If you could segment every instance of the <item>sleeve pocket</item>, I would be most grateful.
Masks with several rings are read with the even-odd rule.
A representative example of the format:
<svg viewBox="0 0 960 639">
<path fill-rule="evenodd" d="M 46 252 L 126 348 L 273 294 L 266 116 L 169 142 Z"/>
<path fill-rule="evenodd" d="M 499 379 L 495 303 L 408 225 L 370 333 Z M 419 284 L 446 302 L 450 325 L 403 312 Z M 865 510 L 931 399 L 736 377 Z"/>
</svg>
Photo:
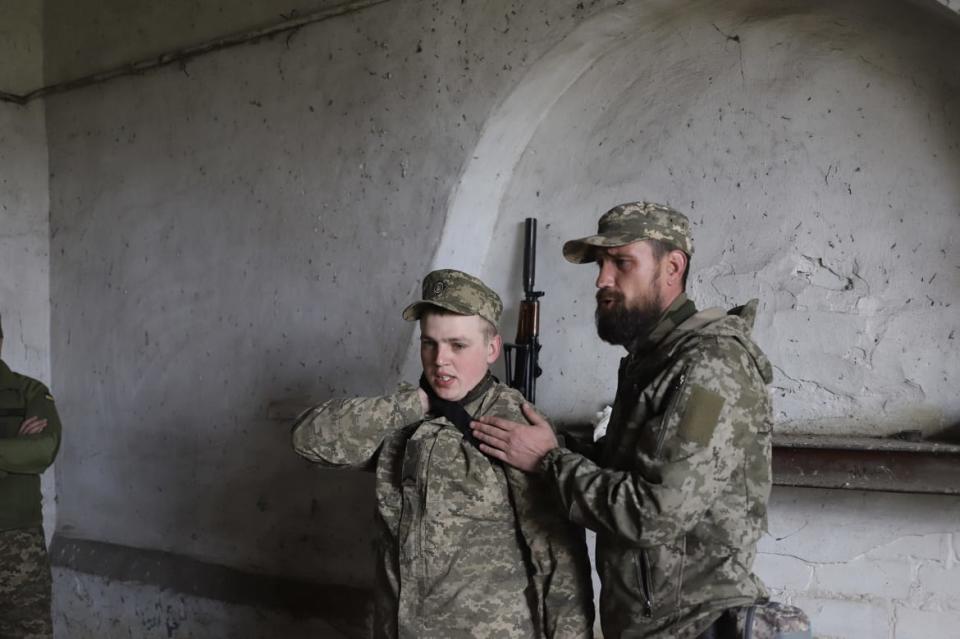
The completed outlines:
<svg viewBox="0 0 960 639">
<path fill-rule="evenodd" d="M 708 444 L 712 436 L 724 404 L 724 398 L 720 395 L 698 385 L 693 385 L 685 409 L 678 426 L 678 434 L 688 441 L 704 446 Z"/>
</svg>

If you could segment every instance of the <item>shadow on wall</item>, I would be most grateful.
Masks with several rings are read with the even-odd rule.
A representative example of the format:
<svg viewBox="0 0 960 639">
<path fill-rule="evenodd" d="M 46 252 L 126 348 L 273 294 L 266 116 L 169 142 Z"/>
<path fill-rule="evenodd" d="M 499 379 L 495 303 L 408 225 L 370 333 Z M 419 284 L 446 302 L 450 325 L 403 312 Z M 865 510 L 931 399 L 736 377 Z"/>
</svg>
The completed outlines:
<svg viewBox="0 0 960 639">
<path fill-rule="evenodd" d="M 602 13 L 541 60 L 488 123 L 480 147 L 519 133 L 508 157 L 494 153 L 495 165 L 516 167 L 506 178 L 481 165 L 489 156 L 477 152 L 454 199 L 437 260 L 479 273 L 482 263 L 511 265 L 483 273 L 501 291 L 517 290 L 517 221 L 528 214 L 542 219 L 541 276 L 557 307 L 569 305 L 566 266 L 557 264 L 561 240 L 589 231 L 597 213 L 613 202 L 641 195 L 685 205 L 697 225 L 698 265 L 712 279 L 697 281 L 700 298 L 725 304 L 764 292 L 767 317 L 788 325 L 836 321 L 836 313 L 850 313 L 863 298 L 885 301 L 899 291 L 878 292 L 888 263 L 878 249 L 902 237 L 897 218 L 930 186 L 916 169 L 903 166 L 904 141 L 932 140 L 937 130 L 945 131 L 943 153 L 936 157 L 938 196 L 925 196 L 927 210 L 937 215 L 960 197 L 948 184 L 960 184 L 960 159 L 954 115 L 960 99 L 952 59 L 936 47 L 958 32 L 957 23 L 916 6 L 890 0 L 886 2 L 780 3 L 775 10 L 763 2 L 656 4 Z M 369 586 L 372 574 L 372 478 L 351 472 L 309 469 L 291 454 L 285 428 L 296 411 L 274 405 L 275 423 L 256 422 L 256 428 L 280 430 L 276 444 L 260 440 L 249 466 L 259 470 L 224 475 L 210 529 L 282 573 L 308 577 L 318 568 Z M 611 393 L 611 363 L 584 355 L 596 347 L 589 317 L 575 326 L 555 317 L 544 329 L 550 342 L 545 368 L 556 371 L 581 360 L 597 367 L 577 379 L 598 380 L 584 385 L 554 378 L 540 388 L 545 409 L 554 415 L 592 412 L 597 398 Z M 828 251 L 824 262 L 857 265 L 857 277 L 869 282 L 872 293 L 848 300 L 830 286 L 811 283 L 794 292 L 783 270 L 787 257 Z M 785 334 L 770 321 L 760 330 L 785 371 L 821 368 L 820 356 L 844 358 L 838 344 L 807 340 L 796 349 L 778 346 Z M 782 385 L 782 419 L 811 419 L 827 383 Z M 470 248 L 448 243 L 479 223 L 490 225 L 489 244 Z M 478 223 L 476 202 L 457 199 L 486 189 L 501 196 Z M 542 78 L 538 71 L 558 71 L 557 60 L 577 60 L 572 77 Z M 940 108 L 918 123 L 911 97 L 925 108 Z M 860 340 L 873 340 L 868 324 L 878 318 L 863 314 Z M 304 373 L 292 386 L 312 388 L 315 373 Z M 875 217 L 875 198 L 896 200 Z M 251 522 L 242 535 L 230 531 L 235 521 Z M 890 179 L 906 172 L 911 176 L 893 189 Z M 799 221 L 811 227 L 810 232 L 790 234 Z M 278 396 L 270 393 L 257 402 L 270 405 Z M 537 99 L 517 101 L 533 87 Z M 845 245 L 842 240 L 855 234 L 865 238 Z M 806 314 L 800 307 L 816 306 L 818 315 Z M 523 105 L 535 105 L 543 111 L 530 114 Z M 928 264 L 918 259 L 910 268 L 924 269 Z M 889 320 L 902 307 L 880 314 Z M 877 370 L 881 383 L 895 383 Z"/>
<path fill-rule="evenodd" d="M 755 296 L 762 298 L 756 338 L 778 368 L 775 402 L 782 431 L 880 435 L 910 427 L 932 433 L 960 417 L 960 402 L 949 380 L 960 365 L 960 349 L 950 348 L 957 324 L 944 310 L 960 302 L 955 272 L 960 201 L 960 18 L 935 3 L 843 1 L 767 3 L 743 0 L 731 3 L 645 3 L 612 9 L 587 21 L 536 65 L 490 119 L 454 196 L 436 263 L 477 270 L 516 307 L 517 271 L 506 268 L 520 251 L 516 227 L 526 215 L 540 218 L 539 286 L 545 290 L 543 365 L 555 375 L 544 382 L 538 399 L 549 414 L 581 422 L 612 399 L 618 350 L 598 345 L 591 321 L 592 272 L 566 264 L 559 255 L 563 240 L 593 231 L 598 214 L 618 202 L 644 198 L 669 203 L 690 214 L 696 243 L 690 292 L 701 305 L 733 306 Z M 489 241 L 463 246 L 458 234 L 479 225 Z"/>
<path fill-rule="evenodd" d="M 521 221 L 528 216 L 540 218 L 538 289 L 547 290 L 542 317 L 543 369 L 537 393 L 544 411 L 567 421 L 585 420 L 612 397 L 618 350 L 599 346 L 592 323 L 592 270 L 567 265 L 559 255 L 562 241 L 592 232 L 598 214 L 616 202 L 643 198 L 670 203 L 690 214 L 697 243 L 691 292 L 701 305 L 729 305 L 761 296 L 758 341 L 780 370 L 776 387 L 778 419 L 785 428 L 871 432 L 913 417 L 930 429 L 960 418 L 954 380 L 960 349 L 949 348 L 958 294 L 955 265 L 960 201 L 960 77 L 960 21 L 923 5 L 890 0 L 705 2 L 659 0 L 610 9 L 586 21 L 533 66 L 487 121 L 451 201 L 435 264 L 478 273 L 517 307 Z M 63 245 L 86 234 L 110 236 L 115 219 L 96 219 L 101 193 L 59 241 L 74 284 L 86 294 L 100 269 L 110 276 L 163 250 L 162 263 L 145 266 L 136 288 L 170 293 L 144 304 L 184 316 L 139 319 L 128 296 L 96 287 L 98 304 L 73 299 L 77 323 L 112 326 L 110 314 L 97 315 L 96 304 L 133 316 L 128 344 L 147 343 L 133 355 L 107 330 L 82 343 L 59 343 L 89 374 L 70 407 L 91 432 L 71 443 L 72 469 L 63 532 L 75 524 L 92 538 L 165 550 L 249 570 L 368 588 L 372 582 L 373 478 L 359 473 L 313 469 L 291 451 L 287 425 L 297 410 L 276 408 L 279 399 L 307 396 L 309 401 L 388 388 L 395 371 L 370 370 L 385 357 L 380 347 L 408 334 L 381 317 L 351 316 L 357 295 L 348 283 L 313 290 L 337 295 L 303 302 L 309 283 L 295 273 L 290 256 L 311 253 L 314 221 L 254 215 L 221 228 L 185 228 L 177 208 L 192 192 L 169 205 L 169 224 L 104 265 Z M 339 213 L 326 222 L 351 242 L 361 235 Z M 286 290 L 261 290 L 264 279 L 235 280 L 240 269 L 276 282 Z M 367 301 L 394 290 L 410 290 L 408 281 L 379 284 Z M 404 378 L 415 380 L 418 366 L 412 345 Z M 316 270 L 346 272 L 355 265 L 344 260 Z M 202 394 L 200 381 L 178 371 L 208 370 Z M 237 264 L 211 264 L 210 255 L 226 255 Z M 297 300 L 301 307 L 286 309 L 277 300 Z M 129 476 L 144 484 L 126 491 Z M 139 371 L 126 380 L 116 370 Z M 267 249 L 246 241 L 261 237 Z M 245 192 L 236 206 L 250 206 Z M 169 375 L 152 374 L 161 363 Z"/>
<path fill-rule="evenodd" d="M 915 320 L 936 326 L 935 351 L 950 333 L 941 308 L 960 302 L 950 276 L 956 248 L 943 242 L 959 230 L 955 212 L 960 204 L 960 79 L 955 62 L 960 56 L 960 18 L 937 7 L 896 1 L 790 2 L 775 5 L 754 1 L 648 3 L 609 10 L 586 22 L 536 64 L 490 118 L 452 199 L 435 265 L 481 273 L 506 299 L 504 330 L 510 337 L 512 311 L 517 305 L 523 217 L 540 218 L 538 286 L 551 293 L 544 303 L 544 369 L 552 372 L 538 386 L 543 409 L 570 421 L 589 419 L 601 399 L 612 399 L 616 352 L 608 348 L 597 357 L 591 307 L 593 271 L 577 271 L 559 258 L 563 240 L 591 232 L 598 214 L 616 202 L 642 197 L 671 203 L 691 214 L 698 243 L 693 294 L 703 303 L 730 305 L 760 295 L 765 301 L 759 338 L 781 367 L 778 389 L 779 421 L 789 428 L 849 431 L 891 424 L 901 428 L 903 415 L 917 400 L 900 354 L 901 344 L 929 344 L 923 331 L 896 332 Z M 960 411 L 953 389 L 940 376 L 938 370 L 925 376 L 923 401 L 934 406 L 922 428 L 932 428 Z M 920 284 L 935 302 L 922 309 L 908 301 Z M 412 378 L 419 368 L 413 344 L 406 359 L 405 377 Z M 957 370 L 956 355 L 935 358 L 945 370 Z M 933 287 L 919 277 L 944 272 Z M 892 244 L 909 245 L 909 251 L 889 253 Z M 466 229 L 482 241 L 463 243 Z"/>
</svg>

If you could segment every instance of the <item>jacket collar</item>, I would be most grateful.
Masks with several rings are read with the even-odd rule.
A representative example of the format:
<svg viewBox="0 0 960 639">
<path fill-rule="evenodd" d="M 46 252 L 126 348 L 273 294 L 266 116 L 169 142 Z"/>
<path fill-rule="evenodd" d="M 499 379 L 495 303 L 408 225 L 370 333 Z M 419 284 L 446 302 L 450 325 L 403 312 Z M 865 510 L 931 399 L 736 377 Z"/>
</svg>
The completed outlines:
<svg viewBox="0 0 960 639">
<path fill-rule="evenodd" d="M 4 388 L 13 386 L 14 374 L 4 361 L 0 358 L 0 388 Z"/>
<path fill-rule="evenodd" d="M 659 321 L 648 335 L 640 337 L 627 347 L 629 354 L 634 357 L 648 353 L 663 342 L 675 329 L 697 313 L 696 307 L 693 301 L 688 298 L 685 293 L 681 293 L 664 312 Z"/>
</svg>

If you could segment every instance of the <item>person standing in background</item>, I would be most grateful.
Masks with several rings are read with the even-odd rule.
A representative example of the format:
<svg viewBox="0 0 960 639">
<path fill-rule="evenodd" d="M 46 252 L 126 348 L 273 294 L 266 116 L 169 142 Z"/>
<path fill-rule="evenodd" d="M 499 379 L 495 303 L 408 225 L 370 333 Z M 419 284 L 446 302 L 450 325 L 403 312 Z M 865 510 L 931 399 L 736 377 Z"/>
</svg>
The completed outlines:
<svg viewBox="0 0 960 639">
<path fill-rule="evenodd" d="M 40 476 L 53 462 L 59 449 L 61 437 L 61 424 L 52 396 L 46 386 L 38 381 L 14 372 L 0 358 L 0 636 L 4 639 L 52 639 L 51 602 L 52 580 L 42 524 Z M 2 357 L 3 331 L 0 322 L 0 357 Z"/>
</svg>

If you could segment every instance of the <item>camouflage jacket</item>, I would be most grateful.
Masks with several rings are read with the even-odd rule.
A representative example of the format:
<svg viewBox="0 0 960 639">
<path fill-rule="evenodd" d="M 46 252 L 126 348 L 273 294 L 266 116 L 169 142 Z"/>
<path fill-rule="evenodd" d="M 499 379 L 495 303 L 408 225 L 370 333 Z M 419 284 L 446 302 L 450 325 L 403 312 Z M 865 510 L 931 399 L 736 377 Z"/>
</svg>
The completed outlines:
<svg viewBox="0 0 960 639">
<path fill-rule="evenodd" d="M 590 570 L 582 533 L 558 512 L 544 479 L 496 464 L 463 439 L 459 430 L 443 417 L 424 417 L 416 388 L 404 388 L 390 396 L 328 401 L 304 413 L 293 426 L 293 444 L 299 454 L 313 461 L 335 467 L 372 467 L 375 472 L 380 543 L 375 594 L 374 635 L 379 638 L 448 639 L 459 637 L 564 638 L 592 636 L 593 604 Z M 522 395 L 499 383 L 463 407 L 473 416 L 493 414 L 520 421 Z"/>
<path fill-rule="evenodd" d="M 766 505 L 771 485 L 771 404 L 765 385 L 772 380 L 771 365 L 749 337 L 756 301 L 727 313 L 715 308 L 699 313 L 683 295 L 670 308 L 648 339 L 632 346 L 620 366 L 617 393 L 608 429 L 596 448 L 595 461 L 560 447 L 550 452 L 541 463 L 571 520 L 597 532 L 597 566 L 601 581 L 600 616 L 605 639 L 625 637 L 676 638 L 696 637 L 727 608 L 750 604 L 766 596 L 762 583 L 751 571 L 758 540 L 766 527 Z"/>
<path fill-rule="evenodd" d="M 61 425 L 53 399 L 45 385 L 31 378 L 12 372 L 4 362 L 0 359 L 0 530 L 6 530 L 37 527 L 42 525 L 40 475 L 53 463 L 60 444 Z M 48 419 L 48 426 L 39 434 L 22 436 L 17 434 L 23 421 L 32 416 Z"/>
</svg>

